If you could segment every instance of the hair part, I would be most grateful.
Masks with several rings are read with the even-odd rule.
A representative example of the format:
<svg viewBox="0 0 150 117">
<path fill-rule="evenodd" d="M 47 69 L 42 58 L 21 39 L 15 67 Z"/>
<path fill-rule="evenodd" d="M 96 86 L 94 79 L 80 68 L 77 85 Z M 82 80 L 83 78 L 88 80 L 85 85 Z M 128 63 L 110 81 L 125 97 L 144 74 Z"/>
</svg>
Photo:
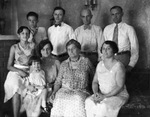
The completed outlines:
<svg viewBox="0 0 150 117">
<path fill-rule="evenodd" d="M 117 44 L 113 41 L 106 41 L 102 44 L 101 48 L 100 52 L 101 51 L 102 54 L 102 49 L 104 44 L 110 45 L 111 49 L 112 48 L 114 55 L 116 52 L 117 54 L 119 50 Z"/>
<path fill-rule="evenodd" d="M 66 49 L 67 51 L 67 47 L 72 44 L 74 44 L 80 51 L 81 49 L 81 44 L 77 41 L 74 39 L 72 39 L 68 41 L 66 45 Z"/>
<path fill-rule="evenodd" d="M 65 10 L 61 7 L 57 6 L 59 7 L 55 7 L 54 10 L 53 14 L 56 10 L 62 10 L 63 11 L 63 15 L 65 15 Z"/>
<path fill-rule="evenodd" d="M 53 47 L 51 43 L 47 38 L 46 40 L 42 40 L 39 44 L 39 45 L 38 49 L 39 47 L 38 52 L 40 56 L 41 58 L 42 56 L 41 51 L 45 45 L 49 44 L 51 49 L 51 51 L 53 51 Z"/>
<path fill-rule="evenodd" d="M 37 13 L 32 11 L 30 12 L 26 15 L 27 20 L 29 18 L 27 17 L 34 16 L 38 21 L 38 17 L 39 17 Z"/>
<path fill-rule="evenodd" d="M 17 29 L 17 34 L 19 34 L 25 29 L 27 29 L 29 32 L 30 34 L 30 31 L 28 27 L 24 26 L 20 26 L 18 30 Z"/>
</svg>

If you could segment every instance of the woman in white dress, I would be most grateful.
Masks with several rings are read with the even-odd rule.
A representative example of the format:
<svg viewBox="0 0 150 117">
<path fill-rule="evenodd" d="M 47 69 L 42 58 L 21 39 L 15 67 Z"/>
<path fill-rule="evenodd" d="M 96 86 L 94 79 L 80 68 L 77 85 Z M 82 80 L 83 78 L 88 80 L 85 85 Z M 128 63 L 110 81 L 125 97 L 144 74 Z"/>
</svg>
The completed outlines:
<svg viewBox="0 0 150 117">
<path fill-rule="evenodd" d="M 4 103 L 11 99 L 12 97 L 13 107 L 13 111 L 14 117 L 19 117 L 20 103 L 20 96 L 21 92 L 24 87 L 23 83 L 26 76 L 28 76 L 28 72 L 29 68 L 28 63 L 30 56 L 34 55 L 33 54 L 34 46 L 36 44 L 32 43 L 34 42 L 30 43 L 28 41 L 30 33 L 30 31 L 27 27 L 23 26 L 21 26 L 18 30 L 17 32 L 20 39 L 20 42 L 11 46 L 10 51 L 7 67 L 7 68 L 9 71 L 7 75 L 6 81 L 5 81 L 4 85 L 5 95 L 4 99 Z"/>
<path fill-rule="evenodd" d="M 128 93 L 125 86 L 125 69 L 122 63 L 118 61 L 114 58 L 115 53 L 119 52 L 118 51 L 118 48 L 115 42 L 111 41 L 105 41 L 102 46 L 101 51 L 103 55 L 103 60 L 99 62 L 97 66 L 96 71 L 92 85 L 93 92 L 94 94 L 88 98 L 87 98 L 85 102 L 85 106 L 87 117 L 117 117 L 119 111 L 122 105 L 124 105 L 127 101 L 129 97 Z"/>
</svg>

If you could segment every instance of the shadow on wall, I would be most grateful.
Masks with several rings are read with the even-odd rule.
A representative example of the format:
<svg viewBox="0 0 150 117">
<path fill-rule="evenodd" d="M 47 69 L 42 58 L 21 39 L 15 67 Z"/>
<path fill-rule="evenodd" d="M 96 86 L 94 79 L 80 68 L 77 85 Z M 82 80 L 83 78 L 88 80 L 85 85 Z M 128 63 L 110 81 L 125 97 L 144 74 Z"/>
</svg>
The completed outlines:
<svg viewBox="0 0 150 117">
<path fill-rule="evenodd" d="M 103 15 L 102 13 L 102 19 L 103 17 L 102 21 L 102 25 L 101 26 L 102 30 L 108 25 L 110 24 L 110 19 L 109 21 L 110 17 L 108 13 L 104 13 Z"/>
<path fill-rule="evenodd" d="M 128 17 L 129 20 L 128 21 L 130 25 L 134 27 L 135 31 L 136 32 L 139 43 L 139 59 L 137 63 L 137 66 L 146 65 L 147 58 L 147 54 L 145 54 L 149 52 L 148 51 L 146 47 L 147 42 L 144 40 L 146 40 L 146 36 L 144 32 L 145 29 L 143 28 L 142 27 L 139 22 L 141 21 L 139 21 L 139 17 L 140 11 L 138 10 L 130 10 L 129 9 L 128 14 L 129 19 Z M 144 68 L 147 66 L 143 66 Z M 143 57 L 144 56 L 146 57 Z"/>
</svg>

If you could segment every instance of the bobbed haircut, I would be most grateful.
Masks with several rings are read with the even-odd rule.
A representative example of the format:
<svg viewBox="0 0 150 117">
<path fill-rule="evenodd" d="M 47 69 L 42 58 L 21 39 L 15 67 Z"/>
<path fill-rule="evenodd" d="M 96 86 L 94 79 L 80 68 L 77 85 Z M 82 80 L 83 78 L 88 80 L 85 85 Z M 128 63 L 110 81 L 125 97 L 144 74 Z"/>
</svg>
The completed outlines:
<svg viewBox="0 0 150 117">
<path fill-rule="evenodd" d="M 31 56 L 29 59 L 28 65 L 31 66 L 33 62 L 39 62 L 41 64 L 42 61 L 41 61 L 40 57 L 36 56 Z"/>
<path fill-rule="evenodd" d="M 38 20 L 38 16 L 39 17 L 37 13 L 32 11 L 30 11 L 26 16 L 27 20 L 29 16 L 33 16 L 36 17 L 37 21 Z"/>
<path fill-rule="evenodd" d="M 65 15 L 65 10 L 61 7 L 57 6 L 59 7 L 55 7 L 53 13 L 57 10 L 62 10 L 63 11 L 63 15 Z"/>
<path fill-rule="evenodd" d="M 38 48 L 38 52 L 40 56 L 41 58 L 42 56 L 41 51 L 45 45 L 49 44 L 51 49 L 51 51 L 53 51 L 53 47 L 51 43 L 47 38 L 46 40 L 42 40 L 39 44 L 38 46 L 39 50 Z"/>
<path fill-rule="evenodd" d="M 72 39 L 68 41 L 66 45 L 66 49 L 67 51 L 67 47 L 72 44 L 74 44 L 80 51 L 81 49 L 81 44 L 77 41 L 73 39 Z"/>
<path fill-rule="evenodd" d="M 102 45 L 101 50 L 100 50 L 102 54 L 102 49 L 104 44 L 110 45 L 110 46 L 112 49 L 114 54 L 119 52 L 117 51 L 119 50 L 117 44 L 113 41 L 105 41 Z"/>
<path fill-rule="evenodd" d="M 123 12 L 123 10 L 121 6 L 112 6 L 114 7 L 110 8 L 110 12 L 112 9 L 119 9 L 122 14 Z"/>
<path fill-rule="evenodd" d="M 25 29 L 27 29 L 29 32 L 30 34 L 30 31 L 28 27 L 24 26 L 20 26 L 17 31 L 17 34 L 19 34 Z"/>
</svg>

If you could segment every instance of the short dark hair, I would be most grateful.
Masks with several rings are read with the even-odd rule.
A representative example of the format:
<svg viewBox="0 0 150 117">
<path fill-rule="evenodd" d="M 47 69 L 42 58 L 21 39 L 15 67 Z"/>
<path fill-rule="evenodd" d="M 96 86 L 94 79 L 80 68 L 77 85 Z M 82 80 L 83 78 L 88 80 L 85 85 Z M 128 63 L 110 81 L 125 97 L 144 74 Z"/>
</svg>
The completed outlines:
<svg viewBox="0 0 150 117">
<path fill-rule="evenodd" d="M 27 20 L 29 16 L 33 16 L 36 17 L 37 21 L 38 20 L 38 16 L 39 17 L 37 13 L 32 11 L 30 12 L 26 15 Z"/>
<path fill-rule="evenodd" d="M 51 43 L 48 39 L 45 40 L 43 40 L 39 43 L 38 48 L 38 52 L 41 58 L 42 56 L 41 51 L 45 45 L 49 44 L 52 52 L 53 48 L 53 47 Z"/>
<path fill-rule="evenodd" d="M 19 34 L 25 29 L 27 29 L 29 32 L 30 34 L 30 31 L 28 27 L 24 26 L 20 26 L 18 30 L 17 29 L 17 34 Z"/>
<path fill-rule="evenodd" d="M 121 12 L 122 14 L 123 10 L 121 6 L 114 6 L 109 10 L 111 11 L 113 9 L 119 9 Z"/>
<path fill-rule="evenodd" d="M 65 15 L 65 10 L 61 7 L 57 6 L 59 7 L 55 7 L 54 10 L 53 14 L 56 10 L 62 10 L 63 11 L 63 15 Z"/>
<path fill-rule="evenodd" d="M 102 44 L 101 48 L 100 52 L 101 51 L 102 54 L 102 48 L 104 44 L 106 44 L 110 45 L 110 46 L 112 49 L 114 54 L 119 52 L 117 51 L 119 50 L 117 44 L 113 41 L 106 41 Z"/>
<path fill-rule="evenodd" d="M 41 61 L 40 57 L 36 56 L 31 56 L 29 59 L 28 65 L 31 66 L 32 64 L 32 62 L 39 62 L 41 64 L 42 61 Z"/>
<path fill-rule="evenodd" d="M 72 39 L 68 41 L 66 45 L 66 51 L 67 49 L 67 48 L 69 45 L 74 44 L 77 48 L 81 50 L 81 44 L 77 41 L 73 39 Z"/>
</svg>

